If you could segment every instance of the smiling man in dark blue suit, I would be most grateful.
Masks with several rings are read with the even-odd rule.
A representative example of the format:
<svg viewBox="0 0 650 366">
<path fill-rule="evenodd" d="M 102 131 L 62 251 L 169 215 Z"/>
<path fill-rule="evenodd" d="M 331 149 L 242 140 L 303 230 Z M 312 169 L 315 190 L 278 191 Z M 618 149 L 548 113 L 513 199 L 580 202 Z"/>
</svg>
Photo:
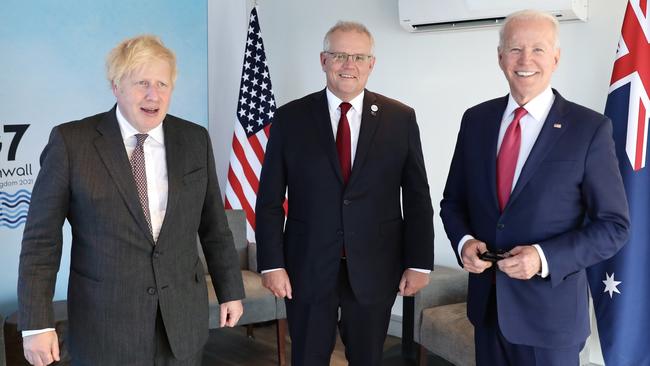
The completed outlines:
<svg viewBox="0 0 650 366">
<path fill-rule="evenodd" d="M 337 326 L 346 349 L 345 354 L 350 366 L 381 366 L 383 346 L 390 320 L 391 308 L 398 293 L 410 297 L 427 284 L 433 264 L 433 213 L 416 117 L 413 109 L 397 101 L 364 89 L 375 64 L 372 35 L 364 25 L 354 22 L 339 22 L 326 33 L 320 59 L 326 78 L 326 88 L 280 107 L 275 116 L 262 170 L 256 206 L 258 265 L 263 274 L 263 284 L 279 298 L 285 298 L 291 340 L 292 366 L 328 366 L 335 343 Z M 285 220 L 285 192 L 289 202 Z"/>
<path fill-rule="evenodd" d="M 550 80 L 560 58 L 557 20 L 548 14 L 524 10 L 508 17 L 501 28 L 498 52 L 499 64 L 510 86 L 510 95 L 474 106 L 465 112 L 441 205 L 441 217 L 459 263 L 470 273 L 468 295 L 468 316 L 475 328 L 477 365 L 578 365 L 580 351 L 589 333 L 588 292 L 584 269 L 614 255 L 626 241 L 629 227 L 628 208 L 614 150 L 611 122 L 605 116 L 566 100 L 550 86 Z M 482 256 L 488 252 L 503 254 L 493 262 Z"/>
</svg>

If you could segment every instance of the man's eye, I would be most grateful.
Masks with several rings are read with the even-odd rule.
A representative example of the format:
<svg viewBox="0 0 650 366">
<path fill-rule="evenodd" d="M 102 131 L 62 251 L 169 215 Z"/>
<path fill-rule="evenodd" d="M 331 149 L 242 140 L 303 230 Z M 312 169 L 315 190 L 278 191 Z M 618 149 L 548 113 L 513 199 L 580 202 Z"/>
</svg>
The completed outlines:
<svg viewBox="0 0 650 366">
<path fill-rule="evenodd" d="M 143 81 L 138 81 L 137 83 L 138 85 L 143 87 L 147 87 L 149 86 L 149 82 L 147 81 L 141 80 Z"/>
</svg>

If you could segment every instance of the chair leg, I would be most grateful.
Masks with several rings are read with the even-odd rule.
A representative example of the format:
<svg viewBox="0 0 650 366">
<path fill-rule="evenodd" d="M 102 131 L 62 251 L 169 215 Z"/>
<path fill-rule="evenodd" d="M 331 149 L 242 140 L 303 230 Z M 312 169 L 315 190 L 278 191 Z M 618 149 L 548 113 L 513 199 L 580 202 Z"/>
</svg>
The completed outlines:
<svg viewBox="0 0 650 366">
<path fill-rule="evenodd" d="M 250 339 L 254 339 L 254 329 L 253 324 L 250 324 L 246 325 L 246 333 L 248 338 Z"/>
<path fill-rule="evenodd" d="M 421 366 L 427 366 L 428 364 L 428 351 L 424 346 L 420 345 L 419 347 L 419 351 L 417 356 L 418 360 L 418 365 Z"/>
<path fill-rule="evenodd" d="M 277 336 L 278 363 L 279 366 L 286 366 L 286 342 L 287 324 L 287 319 L 278 319 L 276 324 Z"/>
</svg>

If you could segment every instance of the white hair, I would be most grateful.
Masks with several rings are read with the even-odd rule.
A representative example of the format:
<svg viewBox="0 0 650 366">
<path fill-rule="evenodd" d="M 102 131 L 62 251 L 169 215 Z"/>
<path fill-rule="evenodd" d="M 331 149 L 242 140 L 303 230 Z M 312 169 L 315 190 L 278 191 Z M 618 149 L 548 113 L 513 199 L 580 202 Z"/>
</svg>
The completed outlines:
<svg viewBox="0 0 650 366">
<path fill-rule="evenodd" d="M 560 48 L 559 33 L 559 21 L 552 15 L 541 11 L 528 9 L 515 12 L 507 16 L 501 26 L 499 33 L 499 44 L 498 48 L 502 49 L 504 45 L 505 30 L 512 21 L 516 20 L 520 21 L 541 20 L 545 20 L 551 23 L 553 27 L 554 45 L 555 49 Z"/>
</svg>

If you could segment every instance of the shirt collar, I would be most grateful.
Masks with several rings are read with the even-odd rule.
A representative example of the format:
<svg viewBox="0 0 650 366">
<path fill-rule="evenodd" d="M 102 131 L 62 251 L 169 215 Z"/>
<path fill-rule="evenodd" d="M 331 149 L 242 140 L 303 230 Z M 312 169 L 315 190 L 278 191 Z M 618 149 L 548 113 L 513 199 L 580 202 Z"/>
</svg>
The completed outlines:
<svg viewBox="0 0 650 366">
<path fill-rule="evenodd" d="M 544 91 L 523 106 L 531 117 L 540 122 L 544 121 L 554 101 L 555 97 L 549 84 L 548 86 Z M 519 107 L 518 103 L 514 99 L 511 94 L 509 94 L 508 103 L 503 117 L 510 116 Z"/>
<path fill-rule="evenodd" d="M 329 88 L 326 88 L 326 92 L 330 114 L 332 114 L 332 112 L 337 110 L 342 102 L 342 100 L 340 99 L 329 90 Z M 365 94 L 365 90 L 361 90 L 363 91 L 349 102 L 354 110 L 358 113 L 362 112 L 363 103 L 363 99 Z"/>
<path fill-rule="evenodd" d="M 121 134 L 124 141 L 125 141 L 139 133 L 126 119 L 121 113 L 119 106 L 116 106 L 116 115 L 120 129 Z M 148 132 L 149 138 L 146 140 L 152 139 L 156 142 L 164 146 L 164 138 L 163 123 L 160 123 L 158 126 Z"/>
</svg>

